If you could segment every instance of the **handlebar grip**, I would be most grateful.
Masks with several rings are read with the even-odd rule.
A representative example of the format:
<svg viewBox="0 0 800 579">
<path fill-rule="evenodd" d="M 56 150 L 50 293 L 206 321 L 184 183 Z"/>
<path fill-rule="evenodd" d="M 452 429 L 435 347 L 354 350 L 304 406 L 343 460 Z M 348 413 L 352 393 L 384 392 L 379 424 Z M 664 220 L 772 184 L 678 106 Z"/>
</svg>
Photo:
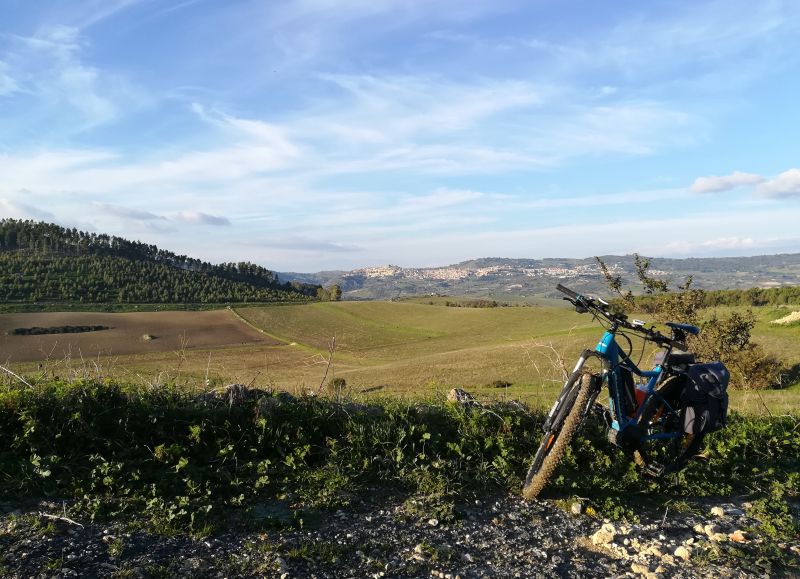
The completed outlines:
<svg viewBox="0 0 800 579">
<path fill-rule="evenodd" d="M 560 284 L 559 283 L 556 287 L 557 290 L 565 294 L 573 299 L 576 299 L 580 296 L 577 293 L 565 287 Z"/>
</svg>

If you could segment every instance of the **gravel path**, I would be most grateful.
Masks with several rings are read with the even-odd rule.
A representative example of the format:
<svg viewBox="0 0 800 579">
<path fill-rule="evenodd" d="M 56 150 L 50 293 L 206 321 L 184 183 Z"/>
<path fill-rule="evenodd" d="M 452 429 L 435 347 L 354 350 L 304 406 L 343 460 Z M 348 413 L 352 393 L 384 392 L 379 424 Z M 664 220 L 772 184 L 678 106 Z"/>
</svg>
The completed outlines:
<svg viewBox="0 0 800 579">
<path fill-rule="evenodd" d="M 62 505 L 45 502 L 25 505 L 0 503 L 7 514 L 0 526 L 0 577 L 27 579 L 36 577 L 135 578 L 197 577 L 221 578 L 252 577 L 288 579 L 369 578 L 391 577 L 488 578 L 493 577 L 574 578 L 639 577 L 647 579 L 705 577 L 791 577 L 789 572 L 744 571 L 708 563 L 706 555 L 723 543 L 731 544 L 730 533 L 755 522 L 742 515 L 741 504 L 715 503 L 717 516 L 700 514 L 667 513 L 666 520 L 656 514 L 634 525 L 611 524 L 590 516 L 569 514 L 551 503 L 527 501 L 516 496 L 502 496 L 456 506 L 462 519 L 448 526 L 436 520 L 408 516 L 400 501 L 376 500 L 372 503 L 357 502 L 353 508 L 324 512 L 309 518 L 303 529 L 281 532 L 245 531 L 242 524 L 230 523 L 241 530 L 200 540 L 182 536 L 166 538 L 135 531 L 124 523 L 80 525 L 40 514 L 63 515 Z M 260 506 L 261 512 L 291 514 L 288 504 L 271 503 Z M 796 543 L 778 546 L 795 559 L 800 549 Z M 760 540 L 744 533 L 748 541 Z"/>
</svg>

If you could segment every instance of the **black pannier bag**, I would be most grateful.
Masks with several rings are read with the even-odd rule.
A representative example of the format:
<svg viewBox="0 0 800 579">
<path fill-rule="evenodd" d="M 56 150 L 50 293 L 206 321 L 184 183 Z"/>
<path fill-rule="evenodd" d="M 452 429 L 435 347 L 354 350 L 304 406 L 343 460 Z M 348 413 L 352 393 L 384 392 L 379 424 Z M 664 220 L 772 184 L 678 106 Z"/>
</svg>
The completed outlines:
<svg viewBox="0 0 800 579">
<path fill-rule="evenodd" d="M 722 362 L 716 362 L 692 365 L 687 372 L 688 379 L 682 398 L 682 408 L 684 415 L 684 431 L 689 434 L 705 434 L 715 432 L 725 428 L 728 408 L 728 395 L 727 390 L 730 379 L 730 373 Z"/>
</svg>

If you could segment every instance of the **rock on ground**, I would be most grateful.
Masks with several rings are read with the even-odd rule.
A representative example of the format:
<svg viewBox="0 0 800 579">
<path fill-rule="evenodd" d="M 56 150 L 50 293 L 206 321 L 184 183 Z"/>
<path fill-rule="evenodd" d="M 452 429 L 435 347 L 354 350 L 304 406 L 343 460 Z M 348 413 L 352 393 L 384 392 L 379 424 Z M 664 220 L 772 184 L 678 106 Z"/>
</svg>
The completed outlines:
<svg viewBox="0 0 800 579">
<path fill-rule="evenodd" d="M 85 521 L 48 520 L 54 528 L 46 533 L 32 524 L 40 512 L 61 515 L 63 505 L 44 502 L 25 505 L 0 505 L 6 513 L 0 525 L 0 577 L 17 579 L 71 577 L 129 579 L 165 577 L 310 579 L 439 577 L 445 579 L 518 578 L 547 579 L 551 578 L 590 579 L 628 577 L 689 579 L 694 577 L 759 578 L 766 576 L 714 564 L 696 557 L 713 539 L 694 530 L 697 525 L 703 532 L 710 521 L 696 514 L 670 514 L 662 527 L 660 516 L 634 524 L 604 522 L 588 516 L 572 515 L 549 503 L 528 501 L 516 496 L 496 496 L 457 506 L 461 519 L 450 524 L 426 515 L 408 516 L 400 499 L 373 498 L 374 502 L 363 502 L 351 495 L 353 506 L 309 516 L 303 528 L 280 533 L 273 530 L 250 531 L 234 521 L 240 513 L 232 512 L 226 534 L 204 538 L 154 536 L 120 523 L 90 524 Z M 253 509 L 253 517 L 280 519 L 292 506 L 273 501 Z M 716 526 L 746 526 L 745 516 L 715 517 Z M 786 544 L 787 554 L 798 546 Z"/>
</svg>

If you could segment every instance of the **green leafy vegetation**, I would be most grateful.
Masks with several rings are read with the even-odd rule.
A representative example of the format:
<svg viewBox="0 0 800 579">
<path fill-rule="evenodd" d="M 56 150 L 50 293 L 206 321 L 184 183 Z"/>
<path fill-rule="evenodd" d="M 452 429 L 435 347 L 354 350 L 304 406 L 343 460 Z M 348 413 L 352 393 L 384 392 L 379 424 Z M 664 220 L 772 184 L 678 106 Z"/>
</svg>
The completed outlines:
<svg viewBox="0 0 800 579">
<path fill-rule="evenodd" d="M 756 324 L 756 316 L 750 309 L 744 312 L 732 311 L 721 317 L 706 305 L 706 292 L 702 289 L 693 288 L 691 275 L 675 292 L 668 287 L 672 279 L 661 279 L 650 275 L 650 261 L 634 254 L 636 274 L 643 288 L 643 297 L 636 296 L 631 290 L 624 290 L 621 276 L 612 274 L 600 257 L 596 258 L 607 281 L 610 290 L 621 296 L 611 304 L 616 309 L 632 313 L 640 313 L 651 316 L 662 323 L 673 322 L 695 325 L 701 329 L 698 335 L 679 335 L 678 340 L 686 342 L 699 361 L 719 360 L 725 364 L 731 372 L 731 387 L 735 389 L 765 389 L 782 385 L 789 369 L 773 354 L 751 340 L 751 333 Z M 754 296 L 758 294 L 758 290 L 748 291 Z"/>
<path fill-rule="evenodd" d="M 424 401 L 384 400 L 381 410 L 346 408 L 329 399 L 308 397 L 289 404 L 268 398 L 217 405 L 199 401 L 180 388 L 168 386 L 153 389 L 109 381 L 79 380 L 69 384 L 54 380 L 35 389 L 3 388 L 0 399 L 0 493 L 6 496 L 54 496 L 74 498 L 74 514 L 93 518 L 120 517 L 134 520 L 159 533 L 186 531 L 202 535 L 218 529 L 231 509 L 248 509 L 262 501 L 280 499 L 296 503 L 286 525 L 302 526 L 306 510 L 347 503 L 352 493 L 373 492 L 377 487 L 409 495 L 402 517 L 436 517 L 443 523 L 456 521 L 455 500 L 489 490 L 519 491 L 529 458 L 539 443 L 542 412 L 499 403 L 486 410 L 465 408 L 437 397 Z M 681 474 L 681 484 L 650 478 L 635 468 L 629 457 L 608 442 L 601 426 L 591 424 L 573 443 L 559 465 L 545 494 L 552 498 L 579 496 L 589 499 L 591 508 L 601 516 L 636 518 L 638 496 L 658 501 L 681 501 L 687 496 L 725 496 L 747 494 L 766 499 L 756 505 L 765 515 L 770 536 L 794 536 L 798 531 L 787 502 L 800 493 L 800 432 L 797 415 L 761 418 L 733 414 L 726 430 L 708 437 L 705 452 Z M 259 519 L 281 521 L 281 516 L 262 512 Z"/>
<path fill-rule="evenodd" d="M 97 325 L 95 326 L 65 326 L 43 327 L 19 328 L 15 328 L 7 332 L 8 335 L 40 335 L 53 334 L 76 333 L 80 333 L 106 330 L 110 328 L 106 326 Z"/>
<path fill-rule="evenodd" d="M 0 303 L 51 302 L 78 303 L 203 303 L 303 301 L 316 299 L 321 286 L 292 282 L 281 284 L 273 272 L 249 262 L 212 264 L 160 249 L 154 246 L 102 234 L 88 233 L 41 222 L 2 219 L 0 223 Z M 334 299 L 329 290 L 322 290 L 328 293 L 328 299 Z"/>
</svg>

